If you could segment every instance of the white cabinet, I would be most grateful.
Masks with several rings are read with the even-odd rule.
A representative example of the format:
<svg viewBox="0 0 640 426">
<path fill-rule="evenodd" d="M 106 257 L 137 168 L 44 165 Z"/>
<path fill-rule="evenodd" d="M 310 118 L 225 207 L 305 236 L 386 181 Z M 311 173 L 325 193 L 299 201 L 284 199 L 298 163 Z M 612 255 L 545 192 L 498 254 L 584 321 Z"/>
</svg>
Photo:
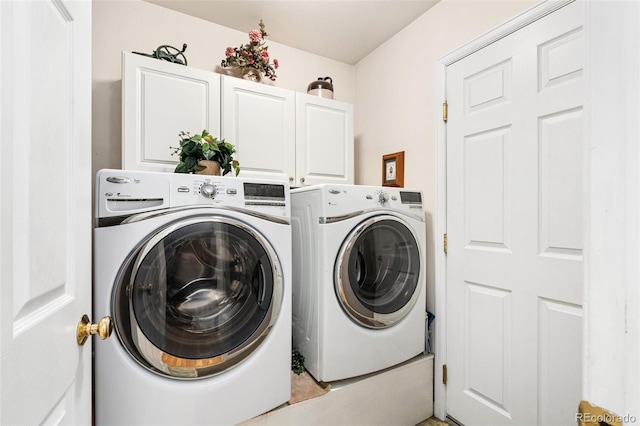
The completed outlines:
<svg viewBox="0 0 640 426">
<path fill-rule="evenodd" d="M 240 177 L 263 178 L 287 180 L 292 184 L 295 176 L 296 161 L 295 154 L 295 93 L 284 89 L 253 82 L 230 76 L 222 76 L 222 104 L 221 137 L 234 145 L 237 152 L 234 156 L 239 162 L 241 168 Z"/>
<path fill-rule="evenodd" d="M 295 186 L 311 185 L 321 183 L 354 184 L 354 155 L 353 106 L 349 104 L 302 93 L 296 93 L 296 175 Z"/>
<path fill-rule="evenodd" d="M 211 134 L 234 144 L 237 152 L 234 156 L 240 163 L 240 176 L 248 178 L 286 180 L 293 186 L 303 186 L 321 183 L 337 183 L 354 184 L 353 108 L 350 104 L 222 75 L 130 53 L 122 52 L 123 115 L 123 168 L 129 169 L 173 172 L 178 161 L 169 147 L 178 146 L 178 133 L 184 130 L 195 134 L 207 128 Z"/>
<path fill-rule="evenodd" d="M 349 104 L 227 76 L 222 76 L 222 137 L 235 145 L 243 177 L 282 179 L 288 180 L 292 186 L 304 186 L 319 183 L 340 183 L 353 184 L 354 176 L 353 107 Z"/>
<path fill-rule="evenodd" d="M 220 133 L 220 75 L 202 70 L 123 51 L 122 56 L 122 165 L 123 169 L 158 171 L 173 171 L 178 162 L 178 158 L 172 155 L 171 147 L 179 146 L 179 131 L 187 131 L 193 134 L 198 133 L 207 128 L 214 136 Z"/>
</svg>

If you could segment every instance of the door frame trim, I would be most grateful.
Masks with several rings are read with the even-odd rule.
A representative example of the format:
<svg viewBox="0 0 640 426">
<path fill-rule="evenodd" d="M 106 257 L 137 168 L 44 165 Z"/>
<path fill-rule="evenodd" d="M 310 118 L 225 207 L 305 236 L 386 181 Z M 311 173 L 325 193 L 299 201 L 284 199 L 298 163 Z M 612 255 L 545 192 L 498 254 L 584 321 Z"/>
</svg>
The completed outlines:
<svg viewBox="0 0 640 426">
<path fill-rule="evenodd" d="M 447 284 L 446 267 L 446 257 L 444 251 L 444 244 L 442 236 L 447 232 L 446 213 L 447 191 L 446 176 L 446 126 L 444 120 L 436 119 L 436 192 L 435 243 L 435 282 L 440 284 L 435 286 L 435 306 L 438 319 L 435 323 L 434 337 L 435 347 L 434 372 L 434 415 L 442 420 L 447 416 L 446 399 L 446 386 L 442 383 L 443 367 L 446 363 L 446 288 Z M 437 61 L 436 68 L 436 102 L 435 111 L 440 111 L 446 99 L 446 73 L 447 67 L 464 58 L 577 0 L 546 0 L 533 6 L 529 9 L 444 56 Z"/>
<path fill-rule="evenodd" d="M 640 152 L 637 142 L 640 134 L 637 118 L 640 113 L 640 85 L 637 78 L 640 68 L 640 55 L 638 49 L 640 6 L 637 2 L 616 2 L 614 8 L 611 3 L 584 1 L 585 15 L 585 75 L 586 81 L 585 106 L 585 202 L 586 222 L 584 226 L 585 253 L 583 351 L 583 399 L 623 416 L 640 416 L 640 315 L 640 291 L 638 287 L 640 272 L 637 262 L 640 252 Z"/>
</svg>

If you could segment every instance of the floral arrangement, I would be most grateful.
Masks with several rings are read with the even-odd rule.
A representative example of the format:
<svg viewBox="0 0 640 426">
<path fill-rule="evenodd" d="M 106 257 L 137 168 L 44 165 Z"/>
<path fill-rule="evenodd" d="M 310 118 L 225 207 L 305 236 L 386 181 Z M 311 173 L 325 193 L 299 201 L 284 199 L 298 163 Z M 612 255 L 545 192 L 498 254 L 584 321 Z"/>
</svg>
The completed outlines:
<svg viewBox="0 0 640 426">
<path fill-rule="evenodd" d="M 270 80 L 275 81 L 277 77 L 275 71 L 279 66 L 278 60 L 273 58 L 273 63 L 270 62 L 270 56 L 268 50 L 268 46 L 265 45 L 265 37 L 268 36 L 263 23 L 260 19 L 259 26 L 259 30 L 255 29 L 250 31 L 248 34 L 250 42 L 237 48 L 227 47 L 225 54 L 226 58 L 221 61 L 221 67 L 228 67 L 251 68 L 263 73 Z"/>
<path fill-rule="evenodd" d="M 198 163 L 202 160 L 209 160 L 218 162 L 222 171 L 222 175 L 226 175 L 233 168 L 237 177 L 240 170 L 239 162 L 233 159 L 233 155 L 236 151 L 234 146 L 223 139 L 219 140 L 212 136 L 206 129 L 201 132 L 203 133 L 192 136 L 187 132 L 181 131 L 179 135 L 179 147 L 169 147 L 174 150 L 171 155 L 179 155 L 180 161 L 175 170 L 175 173 L 194 173 L 206 168 Z"/>
</svg>

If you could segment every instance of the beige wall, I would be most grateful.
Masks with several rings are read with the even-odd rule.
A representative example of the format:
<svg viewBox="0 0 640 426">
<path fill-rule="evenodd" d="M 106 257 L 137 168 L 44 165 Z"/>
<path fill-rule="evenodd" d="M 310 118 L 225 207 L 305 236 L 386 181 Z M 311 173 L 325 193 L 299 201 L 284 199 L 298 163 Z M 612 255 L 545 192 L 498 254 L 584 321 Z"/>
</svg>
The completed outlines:
<svg viewBox="0 0 640 426">
<path fill-rule="evenodd" d="M 466 43 L 524 11 L 537 2 L 531 1 L 475 1 L 443 0 L 356 65 L 355 128 L 356 145 L 355 150 L 355 179 L 357 184 L 381 185 L 381 159 L 384 154 L 405 150 L 405 187 L 423 190 L 427 224 L 427 306 L 429 311 L 435 313 L 434 236 L 436 193 L 436 122 L 441 116 L 441 106 L 436 105 L 436 64 L 439 59 Z"/>
<path fill-rule="evenodd" d="M 121 51 L 153 52 L 158 46 L 166 44 L 180 48 L 184 42 L 188 45 L 185 53 L 189 66 L 215 72 L 223 58 L 226 46 L 236 47 L 248 41 L 247 31 L 241 32 L 139 0 L 93 0 L 92 77 L 92 167 L 94 175 L 100 168 L 121 168 Z M 273 85 L 300 92 L 306 92 L 307 84 L 321 76 L 332 76 L 335 88 L 334 99 L 353 103 L 355 91 L 354 79 L 355 67 L 270 41 L 267 37 L 270 55 L 279 60 L 280 67 L 277 71 L 278 78 Z M 265 22 L 267 33 L 270 23 Z"/>
</svg>

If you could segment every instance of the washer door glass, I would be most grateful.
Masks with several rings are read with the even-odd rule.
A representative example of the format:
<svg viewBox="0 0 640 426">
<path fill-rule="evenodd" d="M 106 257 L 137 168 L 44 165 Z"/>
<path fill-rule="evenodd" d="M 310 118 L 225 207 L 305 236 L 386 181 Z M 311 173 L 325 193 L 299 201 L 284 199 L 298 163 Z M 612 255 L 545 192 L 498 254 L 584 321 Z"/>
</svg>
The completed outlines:
<svg viewBox="0 0 640 426">
<path fill-rule="evenodd" d="M 269 330 L 279 311 L 282 291 L 282 277 L 274 250 L 262 236 L 243 223 L 232 219 L 207 216 L 182 220 L 168 226 L 151 236 L 134 251 L 121 272 L 114 293 L 114 309 L 116 330 L 126 349 L 145 367 L 157 373 L 180 378 L 196 378 L 215 374 L 235 365 L 256 349 Z"/>
<path fill-rule="evenodd" d="M 420 277 L 420 255 L 418 246 L 412 232 L 403 222 L 392 216 L 385 215 L 371 218 L 361 223 L 352 231 L 343 244 L 337 258 L 335 272 L 335 286 L 337 297 L 346 313 L 359 324 L 372 328 L 385 328 L 395 324 L 407 315 L 416 302 L 419 295 L 418 284 Z"/>
</svg>

